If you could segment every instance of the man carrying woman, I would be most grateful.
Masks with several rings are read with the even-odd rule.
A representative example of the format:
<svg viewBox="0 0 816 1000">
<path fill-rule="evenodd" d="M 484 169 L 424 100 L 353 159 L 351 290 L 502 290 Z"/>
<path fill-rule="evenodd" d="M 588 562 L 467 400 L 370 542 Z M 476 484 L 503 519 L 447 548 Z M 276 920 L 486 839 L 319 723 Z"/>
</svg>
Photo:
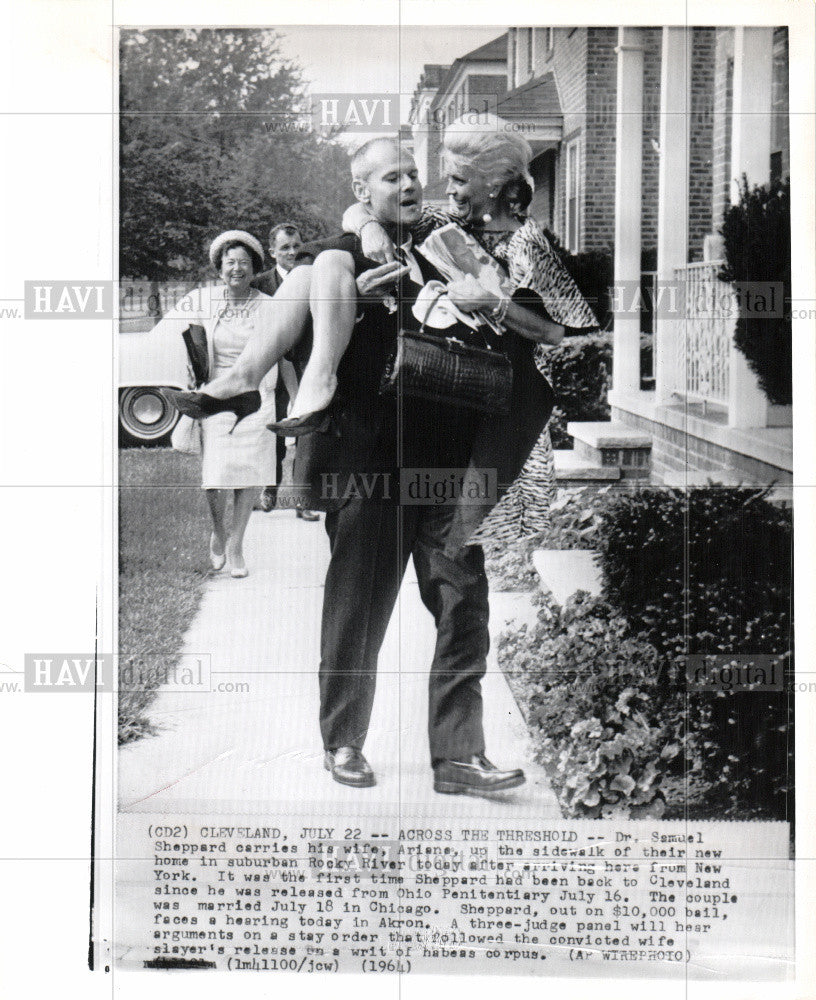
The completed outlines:
<svg viewBox="0 0 816 1000">
<path fill-rule="evenodd" d="M 538 369 L 543 345 L 557 345 L 567 327 L 592 328 L 596 320 L 543 238 L 516 217 L 533 193 L 524 177 L 530 148 L 516 137 L 497 151 L 488 146 L 484 179 L 474 166 L 472 175 L 451 177 L 456 214 L 477 216 L 482 228 L 495 221 L 482 241 L 516 287 L 512 296 L 495 296 L 471 277 L 447 284 L 447 297 L 463 313 L 488 312 L 506 328 L 501 346 L 513 364 L 512 392 L 508 414 L 481 418 L 455 406 L 381 396 L 380 382 L 400 329 L 420 326 L 412 308 L 425 284 L 445 279 L 411 248 L 410 231 L 426 222 L 415 165 L 393 138 L 369 141 L 352 159 L 353 189 L 363 211 L 362 238 L 349 234 L 320 246 L 310 276 L 293 271 L 281 311 L 305 316 L 303 289 L 310 287 L 315 344 L 299 394 L 309 392 L 294 418 L 280 423 L 285 433 L 306 433 L 298 459 L 307 479 L 318 486 L 326 472 L 345 483 L 361 472 L 377 473 L 403 469 L 494 469 L 510 503 L 503 514 L 519 531 L 529 527 L 530 504 L 551 469 L 525 465 L 536 448 L 547 453 L 546 424 L 552 405 L 552 389 Z M 483 552 L 472 539 L 496 499 L 482 505 L 400 506 L 391 495 L 360 496 L 339 490 L 326 518 L 332 553 L 326 582 L 321 640 L 320 719 L 327 768 L 340 783 L 362 787 L 376 780 L 362 752 L 373 702 L 377 658 L 409 556 L 413 555 L 422 599 L 436 620 L 437 642 L 429 680 L 429 738 L 435 791 L 478 794 L 514 788 L 525 781 L 521 769 L 500 771 L 485 758 L 480 681 L 486 668 L 488 604 Z M 249 344 L 240 368 L 182 405 L 230 409 L 230 395 L 248 390 L 282 345 L 268 340 Z M 398 247 L 397 258 L 373 270 L 365 241 L 368 231 L 385 247 Z M 392 289 L 394 312 L 357 295 Z M 460 172 L 473 166 L 461 158 Z"/>
</svg>

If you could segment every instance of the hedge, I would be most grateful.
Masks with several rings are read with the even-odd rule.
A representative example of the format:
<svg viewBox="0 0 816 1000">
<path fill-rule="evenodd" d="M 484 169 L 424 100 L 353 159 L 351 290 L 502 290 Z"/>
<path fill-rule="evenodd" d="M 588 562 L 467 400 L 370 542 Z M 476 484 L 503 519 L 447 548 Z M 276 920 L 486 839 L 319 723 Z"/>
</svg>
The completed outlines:
<svg viewBox="0 0 816 1000">
<path fill-rule="evenodd" d="M 691 490 L 644 488 L 632 494 L 610 496 L 599 516 L 597 539 L 605 593 L 636 630 L 645 632 L 651 642 L 667 654 L 732 652 L 741 653 L 782 653 L 792 646 L 791 597 L 792 526 L 790 512 L 769 501 L 767 489 L 705 488 Z"/>
<path fill-rule="evenodd" d="M 554 448 L 572 448 L 572 438 L 567 433 L 566 427 L 569 421 L 592 421 L 609 419 L 610 409 L 607 399 L 612 362 L 612 335 L 607 333 L 565 337 L 557 347 L 549 349 L 546 354 L 551 380 L 556 397 L 556 403 L 550 421 L 550 432 Z"/>
</svg>

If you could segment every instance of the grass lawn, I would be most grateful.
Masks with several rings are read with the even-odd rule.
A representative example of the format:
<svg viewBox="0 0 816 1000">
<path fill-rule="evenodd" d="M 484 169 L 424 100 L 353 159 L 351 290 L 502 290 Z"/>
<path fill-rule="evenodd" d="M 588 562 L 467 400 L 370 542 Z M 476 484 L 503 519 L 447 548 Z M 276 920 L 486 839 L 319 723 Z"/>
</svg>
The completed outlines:
<svg viewBox="0 0 816 1000">
<path fill-rule="evenodd" d="M 120 541 L 119 610 L 119 642 L 120 668 L 149 678 L 135 690 L 122 690 L 119 701 L 119 743 L 126 743 L 153 731 L 146 714 L 164 670 L 176 663 L 184 635 L 199 606 L 204 583 L 209 575 L 208 545 L 210 522 L 200 484 L 200 459 L 165 449 L 134 448 L 120 451 L 119 535 Z"/>
</svg>

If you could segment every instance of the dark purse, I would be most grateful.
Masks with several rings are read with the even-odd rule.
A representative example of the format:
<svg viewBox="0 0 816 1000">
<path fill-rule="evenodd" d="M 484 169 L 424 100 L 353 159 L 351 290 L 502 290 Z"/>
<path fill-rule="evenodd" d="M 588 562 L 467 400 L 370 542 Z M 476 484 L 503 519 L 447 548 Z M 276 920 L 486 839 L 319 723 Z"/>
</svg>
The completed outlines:
<svg viewBox="0 0 816 1000">
<path fill-rule="evenodd" d="M 199 325 L 192 324 L 182 332 L 182 336 L 186 349 L 196 388 L 209 381 L 209 359 L 205 328 Z"/>
<path fill-rule="evenodd" d="M 419 331 L 401 329 L 398 334 L 395 349 L 384 370 L 379 389 L 382 396 L 395 396 L 399 393 L 428 401 L 501 416 L 509 413 L 513 379 L 513 371 L 510 361 L 502 351 L 491 349 L 484 339 L 484 347 L 468 343 L 457 337 L 425 334 L 427 320 L 442 292 L 432 302 Z"/>
</svg>

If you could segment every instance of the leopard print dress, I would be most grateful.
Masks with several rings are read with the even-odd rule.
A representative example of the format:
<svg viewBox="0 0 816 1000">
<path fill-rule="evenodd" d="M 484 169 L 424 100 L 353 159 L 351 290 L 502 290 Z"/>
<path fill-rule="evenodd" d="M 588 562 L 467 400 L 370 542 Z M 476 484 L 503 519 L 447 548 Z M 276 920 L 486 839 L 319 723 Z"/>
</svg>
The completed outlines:
<svg viewBox="0 0 816 1000">
<path fill-rule="evenodd" d="M 537 223 L 529 217 L 516 231 L 489 232 L 473 227 L 463 226 L 506 270 L 516 289 L 528 288 L 538 294 L 552 320 L 577 332 L 589 332 L 598 328 L 597 320 L 588 304 L 550 245 Z M 470 539 L 469 544 L 485 542 L 507 545 L 545 532 L 550 524 L 550 509 L 556 494 L 554 457 L 549 428 L 545 426 L 519 475 Z M 432 230 L 459 220 L 445 212 L 425 207 L 420 224 L 414 230 L 415 243 L 419 244 Z M 551 377 L 550 350 L 544 345 L 537 345 L 535 353 L 535 365 L 547 378 Z"/>
</svg>

